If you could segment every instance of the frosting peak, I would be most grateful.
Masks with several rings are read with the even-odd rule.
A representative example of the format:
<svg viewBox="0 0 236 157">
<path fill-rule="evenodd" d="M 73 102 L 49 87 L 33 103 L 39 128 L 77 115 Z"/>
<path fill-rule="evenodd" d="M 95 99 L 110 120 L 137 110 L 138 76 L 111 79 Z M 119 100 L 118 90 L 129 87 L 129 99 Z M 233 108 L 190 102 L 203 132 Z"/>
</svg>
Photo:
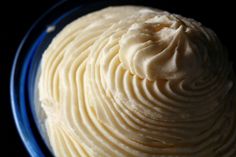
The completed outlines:
<svg viewBox="0 0 236 157">
<path fill-rule="evenodd" d="M 120 46 L 119 57 L 125 68 L 129 70 L 131 73 L 136 75 L 143 79 L 146 78 L 152 81 L 159 79 L 176 79 L 188 77 L 192 76 L 192 71 L 195 71 L 195 74 L 202 72 L 204 63 L 205 65 L 207 54 L 207 50 L 210 45 L 203 33 L 200 29 L 196 29 L 195 27 L 201 27 L 201 25 L 195 22 L 188 22 L 187 19 L 180 18 L 176 15 L 165 14 L 163 15 L 156 15 L 142 23 L 135 23 L 130 26 L 125 34 L 123 34 L 121 39 L 119 43 Z M 206 40 L 204 44 L 202 44 L 202 39 Z"/>
</svg>

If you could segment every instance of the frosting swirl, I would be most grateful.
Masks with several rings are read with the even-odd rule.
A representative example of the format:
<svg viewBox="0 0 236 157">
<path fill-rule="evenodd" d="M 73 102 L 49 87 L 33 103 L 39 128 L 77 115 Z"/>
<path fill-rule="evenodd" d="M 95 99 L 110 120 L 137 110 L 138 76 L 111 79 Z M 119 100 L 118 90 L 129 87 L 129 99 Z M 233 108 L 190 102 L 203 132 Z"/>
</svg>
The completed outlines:
<svg viewBox="0 0 236 157">
<path fill-rule="evenodd" d="M 65 156 L 70 157 L 86 156 L 103 157 L 201 157 L 209 156 L 214 157 L 230 157 L 236 155 L 236 125 L 235 90 L 233 85 L 235 81 L 233 71 L 227 57 L 227 53 L 214 32 L 195 21 L 178 15 L 145 7 L 124 6 L 120 7 L 110 7 L 87 15 L 76 20 L 64 28 L 53 40 L 44 54 L 42 60 L 39 84 L 39 93 L 41 104 L 47 116 L 46 123 L 47 133 L 55 155 L 59 157 Z"/>
</svg>

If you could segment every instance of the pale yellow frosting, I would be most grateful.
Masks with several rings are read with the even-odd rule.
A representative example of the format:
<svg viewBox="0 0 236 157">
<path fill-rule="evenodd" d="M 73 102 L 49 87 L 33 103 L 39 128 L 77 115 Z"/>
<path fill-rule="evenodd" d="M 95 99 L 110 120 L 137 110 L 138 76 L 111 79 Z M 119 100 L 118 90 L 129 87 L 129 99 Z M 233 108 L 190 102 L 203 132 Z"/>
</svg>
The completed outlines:
<svg viewBox="0 0 236 157">
<path fill-rule="evenodd" d="M 121 7 L 110 7 L 84 16 L 67 25 L 53 40 L 43 55 L 41 66 L 41 71 L 39 83 L 39 95 L 41 104 L 46 114 L 47 118 L 45 123 L 50 143 L 56 157 L 236 157 L 236 118 L 234 80 L 231 65 L 228 61 L 227 54 L 214 32 L 192 19 L 185 18 L 179 15 L 144 7 L 124 6 Z"/>
</svg>

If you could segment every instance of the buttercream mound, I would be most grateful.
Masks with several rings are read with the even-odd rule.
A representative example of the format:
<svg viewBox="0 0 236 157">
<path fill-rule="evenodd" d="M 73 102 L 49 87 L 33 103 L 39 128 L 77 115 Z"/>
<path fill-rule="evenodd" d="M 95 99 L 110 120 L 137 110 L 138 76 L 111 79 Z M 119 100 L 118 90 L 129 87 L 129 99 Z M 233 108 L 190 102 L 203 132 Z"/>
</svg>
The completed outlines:
<svg viewBox="0 0 236 157">
<path fill-rule="evenodd" d="M 234 77 L 232 67 L 227 58 L 227 53 L 214 32 L 194 20 L 159 10 L 143 7 L 123 6 L 121 7 L 109 7 L 82 17 L 67 25 L 53 40 L 43 55 L 41 66 L 41 71 L 39 83 L 39 97 L 41 105 L 47 116 L 45 123 L 48 137 L 54 153 L 56 157 L 236 157 L 236 119 Z"/>
</svg>

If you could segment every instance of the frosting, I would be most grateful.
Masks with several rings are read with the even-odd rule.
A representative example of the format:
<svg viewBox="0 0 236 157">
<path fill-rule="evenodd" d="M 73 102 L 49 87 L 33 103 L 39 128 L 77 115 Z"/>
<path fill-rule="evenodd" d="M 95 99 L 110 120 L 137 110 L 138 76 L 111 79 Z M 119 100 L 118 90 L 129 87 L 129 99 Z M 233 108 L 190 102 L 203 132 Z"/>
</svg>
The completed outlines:
<svg viewBox="0 0 236 157">
<path fill-rule="evenodd" d="M 50 143 L 56 156 L 61 157 L 65 156 L 70 157 L 86 156 L 97 157 L 199 157 L 207 156 L 216 157 L 228 157 L 236 155 L 236 113 L 235 105 L 234 74 L 227 57 L 227 53 L 214 32 L 192 19 L 151 8 L 130 6 L 106 8 L 79 18 L 66 26 L 53 40 L 43 55 L 41 66 L 41 71 L 39 83 L 39 99 L 47 117 L 45 122 Z"/>
</svg>

